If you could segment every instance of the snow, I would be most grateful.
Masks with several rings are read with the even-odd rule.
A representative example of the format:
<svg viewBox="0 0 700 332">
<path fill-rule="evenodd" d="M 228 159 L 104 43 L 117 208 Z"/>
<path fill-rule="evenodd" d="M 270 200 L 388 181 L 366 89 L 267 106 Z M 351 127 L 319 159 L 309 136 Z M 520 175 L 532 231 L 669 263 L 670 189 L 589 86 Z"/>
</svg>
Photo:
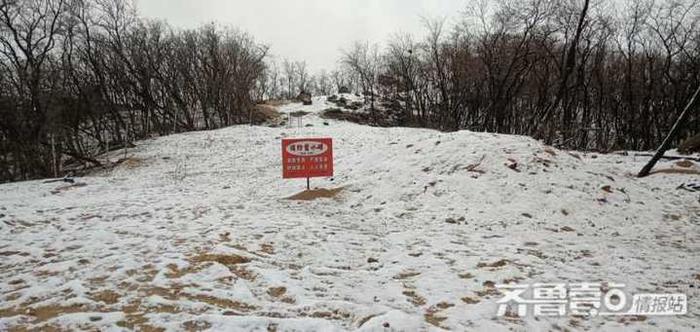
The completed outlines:
<svg viewBox="0 0 700 332">
<path fill-rule="evenodd" d="M 478 330 L 686 330 L 698 330 L 699 320 L 700 205 L 698 194 L 676 188 L 698 177 L 691 174 L 658 173 L 642 180 L 632 176 L 649 159 L 633 155 L 581 153 L 556 150 L 527 137 L 468 132 L 443 133 L 426 129 L 376 128 L 320 118 L 319 112 L 335 106 L 321 97 L 311 107 L 293 103 L 282 107 L 281 112 L 309 111 L 299 125 L 276 128 L 243 126 L 157 138 L 140 142 L 128 152 L 132 162 L 76 180 L 87 185 L 51 193 L 63 184 L 38 181 L 0 184 L 0 331 L 10 327 L 119 330 L 152 326 L 176 331 L 188 327 L 216 330 L 345 331 Z M 543 282 L 605 282 L 626 284 L 626 293 L 686 293 L 689 298 L 689 315 L 632 321 L 608 317 L 496 318 L 498 295 L 488 294 L 488 280 L 497 284 L 515 280 L 524 284 Z M 284 199 L 305 189 L 305 180 L 282 180 L 280 141 L 284 137 L 333 137 L 336 177 L 310 180 L 317 188 L 345 188 L 337 198 L 303 202 Z M 78 310 L 50 315 L 43 320 L 25 310 L 49 306 L 79 306 Z M 674 161 L 664 161 L 656 169 L 679 169 Z M 113 302 L 96 295 L 105 291 L 117 293 Z M 232 263 L 219 257 L 246 258 L 248 263 Z M 480 302 L 466 304 L 465 296 Z"/>
</svg>

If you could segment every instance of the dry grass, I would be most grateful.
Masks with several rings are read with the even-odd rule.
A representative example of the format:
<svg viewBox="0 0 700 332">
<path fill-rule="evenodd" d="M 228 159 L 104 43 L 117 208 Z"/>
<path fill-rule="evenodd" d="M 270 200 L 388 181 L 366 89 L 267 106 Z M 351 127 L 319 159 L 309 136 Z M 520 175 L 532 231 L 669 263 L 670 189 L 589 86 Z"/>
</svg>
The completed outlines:
<svg viewBox="0 0 700 332">
<path fill-rule="evenodd" d="M 325 189 L 307 190 L 287 198 L 289 200 L 293 200 L 310 201 L 322 198 L 334 198 L 345 189 L 341 187 L 342 188 L 329 189 Z"/>
</svg>

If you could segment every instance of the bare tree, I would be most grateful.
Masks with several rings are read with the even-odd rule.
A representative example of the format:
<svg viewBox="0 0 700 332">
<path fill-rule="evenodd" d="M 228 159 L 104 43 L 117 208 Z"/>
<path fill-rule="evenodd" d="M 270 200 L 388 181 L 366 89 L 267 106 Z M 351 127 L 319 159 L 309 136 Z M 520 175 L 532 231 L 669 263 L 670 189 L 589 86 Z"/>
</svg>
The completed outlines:
<svg viewBox="0 0 700 332">
<path fill-rule="evenodd" d="M 285 59 L 283 63 L 287 89 L 286 94 L 286 98 L 289 99 L 296 97 L 298 84 L 298 72 L 295 63 L 287 59 Z"/>
<path fill-rule="evenodd" d="M 378 77 L 381 64 L 381 60 L 377 45 L 371 45 L 368 43 L 356 42 L 350 50 L 343 52 L 342 63 L 352 72 L 358 76 L 365 98 L 369 100 L 370 106 L 370 112 L 374 115 L 376 110 L 375 106 L 377 89 Z"/>
<path fill-rule="evenodd" d="M 298 83 L 297 89 L 300 93 L 303 92 L 308 92 L 308 86 L 310 78 L 307 69 L 307 65 L 305 61 L 298 61 L 294 63 L 294 69 L 296 73 L 297 81 L 297 85 Z"/>
</svg>

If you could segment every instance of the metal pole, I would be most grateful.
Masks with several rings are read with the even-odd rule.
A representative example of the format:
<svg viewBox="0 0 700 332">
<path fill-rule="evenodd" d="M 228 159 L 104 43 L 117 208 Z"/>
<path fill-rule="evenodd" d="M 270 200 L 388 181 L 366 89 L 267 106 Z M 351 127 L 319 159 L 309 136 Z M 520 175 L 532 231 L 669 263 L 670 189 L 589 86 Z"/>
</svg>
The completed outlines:
<svg viewBox="0 0 700 332">
<path fill-rule="evenodd" d="M 310 190 L 310 179 L 311 178 L 307 177 L 307 190 Z"/>
</svg>

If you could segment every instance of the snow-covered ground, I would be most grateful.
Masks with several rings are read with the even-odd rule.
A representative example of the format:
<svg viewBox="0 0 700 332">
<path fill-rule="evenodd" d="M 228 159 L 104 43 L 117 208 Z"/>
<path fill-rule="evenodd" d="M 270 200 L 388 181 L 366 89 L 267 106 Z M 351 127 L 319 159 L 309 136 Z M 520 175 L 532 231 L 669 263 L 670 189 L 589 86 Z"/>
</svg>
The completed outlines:
<svg viewBox="0 0 700 332">
<path fill-rule="evenodd" d="M 470 132 L 442 133 L 425 129 L 376 128 L 318 118 L 316 113 L 332 105 L 317 97 L 313 106 L 286 105 L 282 112 L 307 111 L 301 126 L 275 128 L 239 126 L 213 131 L 181 134 L 144 141 L 128 152 L 131 159 L 113 170 L 78 179 L 78 186 L 37 181 L 0 185 L 0 330 L 45 328 L 103 330 L 214 330 L 299 331 L 366 330 L 370 331 L 459 330 L 697 330 L 700 326 L 700 206 L 698 194 L 676 188 L 696 176 L 663 172 L 640 180 L 631 175 L 648 159 L 631 156 L 570 153 L 549 148 L 530 138 Z M 669 317 L 496 317 L 498 295 L 492 285 L 515 281 L 523 285 L 540 282 L 590 282 L 625 283 L 627 293 L 686 293 L 689 298 L 689 315 Z M 281 179 L 281 137 L 326 136 L 334 138 L 336 176 L 332 179 L 311 179 L 312 187 L 344 189 L 336 198 L 294 202 L 285 198 L 305 190 L 305 181 Z M 662 162 L 657 169 L 677 168 L 673 162 Z"/>
</svg>

